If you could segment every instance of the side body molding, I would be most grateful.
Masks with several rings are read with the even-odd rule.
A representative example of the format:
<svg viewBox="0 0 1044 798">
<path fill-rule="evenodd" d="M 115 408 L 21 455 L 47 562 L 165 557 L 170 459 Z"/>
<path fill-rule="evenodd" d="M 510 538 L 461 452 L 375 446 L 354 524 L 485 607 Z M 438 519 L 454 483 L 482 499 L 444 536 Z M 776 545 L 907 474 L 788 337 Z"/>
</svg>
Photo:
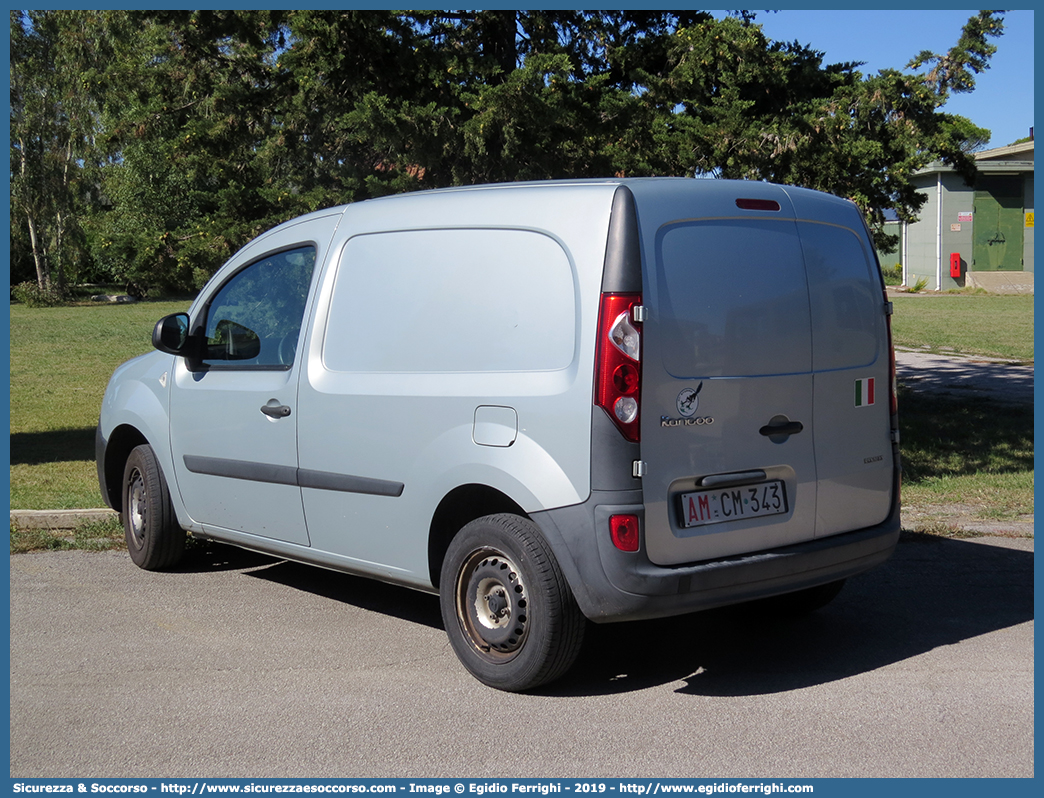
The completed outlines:
<svg viewBox="0 0 1044 798">
<path fill-rule="evenodd" d="M 252 481 L 379 496 L 400 497 L 404 489 L 404 483 L 372 478 L 238 460 L 189 455 L 184 455 L 183 460 L 187 469 L 194 473 Z"/>
</svg>

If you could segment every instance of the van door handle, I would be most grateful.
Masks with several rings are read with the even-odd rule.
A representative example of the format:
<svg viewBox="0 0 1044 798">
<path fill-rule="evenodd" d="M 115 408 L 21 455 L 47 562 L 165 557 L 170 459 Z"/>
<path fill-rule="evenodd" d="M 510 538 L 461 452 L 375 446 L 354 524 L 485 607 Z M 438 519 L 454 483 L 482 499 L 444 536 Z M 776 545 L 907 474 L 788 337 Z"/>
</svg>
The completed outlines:
<svg viewBox="0 0 1044 798">
<path fill-rule="evenodd" d="M 759 469 L 752 471 L 713 475 L 707 476 L 697 481 L 697 487 L 711 488 L 716 487 L 725 487 L 755 482 L 761 482 L 765 480 L 767 475 L 764 470 Z"/>
<path fill-rule="evenodd" d="M 260 408 L 262 413 L 270 417 L 278 419 L 288 417 L 291 413 L 291 407 L 284 405 L 265 405 Z"/>
<path fill-rule="evenodd" d="M 795 421 L 785 423 L 772 425 L 772 424 L 761 427 L 759 431 L 762 436 L 781 436 L 797 434 L 803 430 L 802 423 Z"/>
</svg>

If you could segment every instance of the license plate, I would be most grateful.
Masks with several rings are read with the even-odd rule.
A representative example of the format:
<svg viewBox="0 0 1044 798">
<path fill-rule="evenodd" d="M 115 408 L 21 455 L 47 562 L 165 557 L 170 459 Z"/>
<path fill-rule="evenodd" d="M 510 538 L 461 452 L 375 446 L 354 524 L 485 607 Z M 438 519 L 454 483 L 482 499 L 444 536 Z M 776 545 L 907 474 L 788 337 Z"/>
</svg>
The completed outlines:
<svg viewBox="0 0 1044 798">
<path fill-rule="evenodd" d="M 786 513 L 788 508 L 784 483 L 780 479 L 751 485 L 741 485 L 681 494 L 681 520 L 683 528 L 688 528 L 724 522 Z"/>
</svg>

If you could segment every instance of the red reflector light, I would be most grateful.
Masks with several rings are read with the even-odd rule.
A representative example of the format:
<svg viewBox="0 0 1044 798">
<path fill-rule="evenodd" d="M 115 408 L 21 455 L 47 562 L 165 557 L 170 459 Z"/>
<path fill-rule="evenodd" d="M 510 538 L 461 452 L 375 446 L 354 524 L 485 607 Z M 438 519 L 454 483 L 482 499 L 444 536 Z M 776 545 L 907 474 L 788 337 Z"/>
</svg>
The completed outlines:
<svg viewBox="0 0 1044 798">
<path fill-rule="evenodd" d="M 614 515 L 609 518 L 611 538 L 615 547 L 624 552 L 637 552 L 639 548 L 639 524 L 637 515 Z"/>
<path fill-rule="evenodd" d="M 639 386 L 640 378 L 638 370 L 634 364 L 630 363 L 623 363 L 616 368 L 613 375 L 613 379 L 614 385 L 620 394 L 630 394 L 635 392 Z"/>
<path fill-rule="evenodd" d="M 736 200 L 736 206 L 741 209 L 750 210 L 769 211 L 780 212 L 780 204 L 774 200 L 742 198 Z"/>
</svg>

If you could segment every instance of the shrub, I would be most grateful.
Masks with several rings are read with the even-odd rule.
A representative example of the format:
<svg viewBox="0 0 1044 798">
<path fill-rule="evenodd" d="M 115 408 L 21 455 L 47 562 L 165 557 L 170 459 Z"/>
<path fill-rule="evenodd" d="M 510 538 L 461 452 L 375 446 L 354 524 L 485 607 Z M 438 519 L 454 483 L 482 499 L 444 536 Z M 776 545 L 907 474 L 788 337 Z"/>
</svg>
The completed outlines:
<svg viewBox="0 0 1044 798">
<path fill-rule="evenodd" d="M 63 291 L 52 283 L 42 289 L 36 282 L 26 281 L 12 287 L 11 292 L 15 300 L 28 307 L 54 307 L 62 304 L 67 300 Z"/>
</svg>

